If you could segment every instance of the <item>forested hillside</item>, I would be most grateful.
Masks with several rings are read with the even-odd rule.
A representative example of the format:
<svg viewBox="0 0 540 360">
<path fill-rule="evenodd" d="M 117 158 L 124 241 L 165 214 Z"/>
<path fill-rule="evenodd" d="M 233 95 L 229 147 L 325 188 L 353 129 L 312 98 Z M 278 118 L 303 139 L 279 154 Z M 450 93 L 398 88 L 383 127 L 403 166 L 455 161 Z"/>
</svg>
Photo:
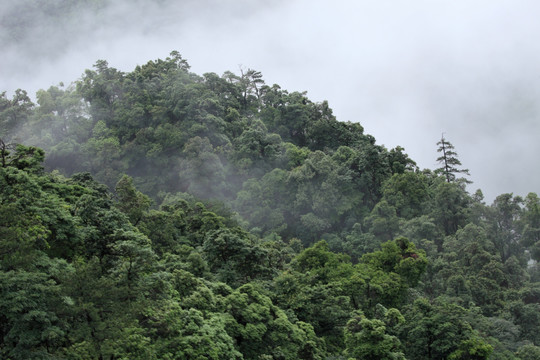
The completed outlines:
<svg viewBox="0 0 540 360">
<path fill-rule="evenodd" d="M 0 97 L 0 355 L 4 359 L 528 359 L 540 359 L 540 200 L 534 192 L 523 198 L 503 193 L 490 205 L 483 201 L 481 190 L 469 195 L 456 152 L 444 138 L 433 150 L 433 160 L 440 156 L 441 169 L 419 169 L 400 147 L 388 150 L 363 131 L 361 124 L 337 121 L 327 103 L 312 103 L 305 93 L 292 92 L 266 84 L 261 74 L 251 69 L 215 74 L 194 75 L 178 52 L 168 58 L 149 62 L 125 74 L 101 60 L 70 87 L 56 86 L 37 92 L 35 104 L 24 90 Z"/>
</svg>

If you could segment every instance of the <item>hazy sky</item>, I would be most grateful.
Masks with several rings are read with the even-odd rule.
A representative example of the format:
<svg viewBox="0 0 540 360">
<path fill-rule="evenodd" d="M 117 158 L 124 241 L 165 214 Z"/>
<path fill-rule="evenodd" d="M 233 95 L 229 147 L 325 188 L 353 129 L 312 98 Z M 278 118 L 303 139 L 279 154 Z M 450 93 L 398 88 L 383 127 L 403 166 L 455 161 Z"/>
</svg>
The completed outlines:
<svg viewBox="0 0 540 360">
<path fill-rule="evenodd" d="M 423 168 L 436 168 L 436 143 L 443 132 L 454 145 L 464 166 L 470 170 L 474 182 L 468 189 L 473 192 L 480 187 L 490 202 L 497 194 L 508 192 L 525 196 L 530 191 L 540 193 L 540 162 L 536 159 L 540 152 L 540 72 L 540 2 L 533 0 L 387 0 L 323 1 L 315 0 L 261 1 L 257 0 L 127 1 L 113 0 L 111 5 L 95 11 L 74 10 L 75 18 L 61 19 L 23 7 L 33 2 L 0 0 L 1 43 L 3 50 L 0 62 L 0 91 L 11 93 L 17 88 L 27 89 L 31 93 L 62 81 L 67 84 L 77 79 L 99 59 L 106 59 L 111 66 L 127 72 L 149 60 L 166 57 L 173 50 L 178 50 L 189 63 L 194 73 L 237 71 L 240 65 L 261 71 L 267 84 L 275 83 L 290 91 L 307 91 L 310 99 L 316 101 L 328 100 L 338 120 L 358 122 L 382 144 L 389 148 L 399 145 Z M 6 29 L 22 23 L 31 24 L 28 31 L 14 40 Z"/>
</svg>

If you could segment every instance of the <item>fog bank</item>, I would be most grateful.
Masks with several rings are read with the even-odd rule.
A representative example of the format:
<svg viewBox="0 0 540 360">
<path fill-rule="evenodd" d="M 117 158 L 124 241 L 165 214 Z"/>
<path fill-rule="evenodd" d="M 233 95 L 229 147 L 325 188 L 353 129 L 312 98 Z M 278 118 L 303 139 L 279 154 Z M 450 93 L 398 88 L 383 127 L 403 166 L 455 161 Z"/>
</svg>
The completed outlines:
<svg viewBox="0 0 540 360">
<path fill-rule="evenodd" d="M 462 162 L 471 171 L 471 192 L 480 187 L 490 202 L 498 194 L 508 192 L 525 195 L 530 191 L 540 192 L 540 166 L 536 160 L 540 145 L 536 138 L 540 132 L 540 106 L 537 100 L 540 93 L 540 23 L 536 19 L 540 5 L 534 1 L 474 1 L 457 0 L 450 2 L 415 0 L 404 2 L 384 0 L 378 1 L 240 1 L 230 2 L 214 0 L 196 1 L 50 1 L 48 13 L 37 8 L 33 0 L 0 4 L 2 58 L 0 69 L 0 91 L 22 88 L 33 94 L 38 89 L 75 80 L 98 59 L 106 59 L 112 67 L 127 71 L 152 59 L 165 57 L 173 50 L 178 50 L 196 73 L 234 71 L 241 65 L 261 71 L 267 83 L 276 83 L 290 91 L 306 91 L 313 101 L 328 100 L 339 120 L 360 122 L 368 133 L 389 148 L 399 145 L 423 168 L 436 168 L 436 144 L 442 133 L 454 144 Z M 68 15 L 59 17 L 55 10 L 71 2 Z"/>
</svg>

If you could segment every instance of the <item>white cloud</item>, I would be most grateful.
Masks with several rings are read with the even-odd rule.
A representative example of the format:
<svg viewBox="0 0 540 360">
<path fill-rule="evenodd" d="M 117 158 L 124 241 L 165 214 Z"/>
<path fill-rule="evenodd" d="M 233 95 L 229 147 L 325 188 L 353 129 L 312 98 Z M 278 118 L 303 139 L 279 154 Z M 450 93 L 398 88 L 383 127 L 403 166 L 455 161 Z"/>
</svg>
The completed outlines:
<svg viewBox="0 0 540 360">
<path fill-rule="evenodd" d="M 306 91 L 314 101 L 328 100 L 339 120 L 360 121 L 367 131 L 388 148 L 400 145 L 423 167 L 435 168 L 436 143 L 443 131 L 455 146 L 464 166 L 470 169 L 476 187 L 482 188 L 489 199 L 503 192 L 523 193 L 540 191 L 537 179 L 540 173 L 536 157 L 540 152 L 540 143 L 536 138 L 540 132 L 540 108 L 537 100 L 540 93 L 540 23 L 536 18 L 540 4 L 532 0 L 497 1 L 425 0 L 295 1 L 140 1 L 114 1 L 107 11 L 87 12 L 76 22 L 49 23 L 41 17 L 30 37 L 6 47 L 0 68 L 0 80 L 4 89 L 12 91 L 19 87 L 34 91 L 63 81 L 68 83 L 77 78 L 98 59 L 106 59 L 111 66 L 127 71 L 149 60 L 166 57 L 171 50 L 178 50 L 189 62 L 196 73 L 237 71 L 239 64 L 261 71 L 268 83 L 276 83 L 291 91 Z"/>
</svg>

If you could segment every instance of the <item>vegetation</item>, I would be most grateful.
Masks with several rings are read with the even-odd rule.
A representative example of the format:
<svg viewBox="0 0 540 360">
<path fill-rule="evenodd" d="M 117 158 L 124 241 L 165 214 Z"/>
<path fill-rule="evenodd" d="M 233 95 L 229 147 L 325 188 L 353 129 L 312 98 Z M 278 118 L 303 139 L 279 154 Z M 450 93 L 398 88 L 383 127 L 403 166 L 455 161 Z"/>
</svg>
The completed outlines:
<svg viewBox="0 0 540 360">
<path fill-rule="evenodd" d="M 195 75 L 180 54 L 174 51 L 168 59 L 152 61 L 125 74 L 100 60 L 71 87 L 54 86 L 37 92 L 35 105 L 22 89 L 10 99 L 3 93 L 0 100 L 0 359 L 521 359 L 537 359 L 540 351 L 540 200 L 534 192 L 523 198 L 504 193 L 487 206 L 480 191 L 470 195 L 465 182 L 455 178 L 460 163 L 449 141 L 442 139 L 444 171 L 420 170 L 400 146 L 389 151 L 364 132 L 360 124 L 337 121 L 327 103 L 312 103 L 305 94 L 266 85 L 260 72 L 250 69 L 235 73 Z"/>
<path fill-rule="evenodd" d="M 441 153 L 441 156 L 436 159 L 441 164 L 441 168 L 435 170 L 435 173 L 441 174 L 445 176 L 447 182 L 456 181 L 456 173 L 461 173 L 469 175 L 469 169 L 459 169 L 455 166 L 460 166 L 462 165 L 460 161 L 457 156 L 457 154 L 454 150 L 454 146 L 444 138 L 444 134 L 438 143 L 439 147 L 437 151 Z"/>
</svg>

